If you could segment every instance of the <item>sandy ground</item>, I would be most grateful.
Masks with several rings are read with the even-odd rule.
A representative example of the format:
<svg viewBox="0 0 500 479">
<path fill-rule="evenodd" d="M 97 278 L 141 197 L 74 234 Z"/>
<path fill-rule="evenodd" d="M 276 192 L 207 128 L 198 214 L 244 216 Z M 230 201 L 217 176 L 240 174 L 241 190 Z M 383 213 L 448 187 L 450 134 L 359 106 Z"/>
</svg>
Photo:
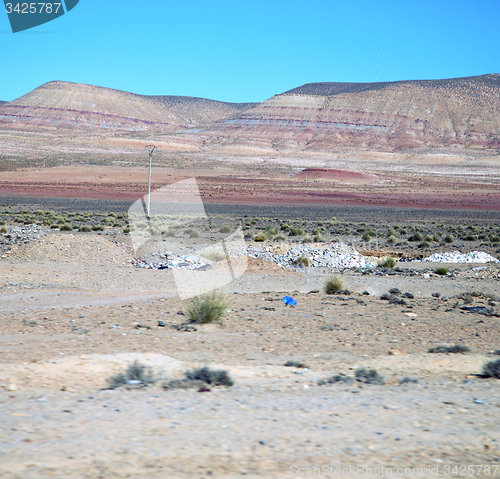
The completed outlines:
<svg viewBox="0 0 500 479">
<path fill-rule="evenodd" d="M 180 331 L 172 327 L 186 321 L 186 303 L 178 298 L 172 272 L 136 269 L 127 262 L 130 256 L 103 236 L 86 234 L 69 236 L 56 233 L 20 248 L 0 261 L 0 405 L 0 477 L 12 479 L 84 478 L 299 477 L 323 476 L 343 475 L 336 468 L 357 468 L 357 476 L 378 477 L 383 466 L 387 477 L 443 477 L 461 474 L 454 466 L 469 465 L 468 477 L 490 477 L 500 461 L 500 380 L 479 377 L 484 363 L 500 358 L 491 353 L 500 348 L 500 302 L 500 267 L 491 263 L 477 275 L 473 265 L 459 265 L 462 275 L 454 277 L 421 276 L 422 263 L 400 263 L 403 272 L 395 275 L 366 275 L 347 271 L 341 274 L 351 296 L 327 295 L 320 291 L 330 271 L 310 269 L 287 271 L 261 260 L 252 260 L 245 275 L 223 288 L 231 301 L 223 325 L 196 325 L 196 331 Z M 186 370 L 205 365 L 228 370 L 235 383 L 233 387 L 212 387 L 210 391 L 164 389 L 162 385 L 170 378 L 181 378 Z M 106 390 L 106 379 L 123 370 L 136 359 L 152 368 L 158 380 L 154 385 L 138 390 Z M 319 386 L 317 381 L 339 373 L 352 376 L 359 367 L 375 368 L 385 379 L 385 384 L 341 383 Z M 381 300 L 380 295 L 395 287 L 415 295 L 403 305 Z M 430 354 L 429 348 L 442 344 L 458 344 L 471 348 L 467 354 Z M 490 307 L 494 315 L 487 316 L 461 310 L 465 306 Z M 285 306 L 281 298 L 289 293 L 298 301 L 295 308 Z M 284 367 L 287 360 L 303 361 L 308 368 Z M 458 297 L 466 291 L 479 293 L 468 303 Z M 419 382 L 399 384 L 406 376 Z"/>
</svg>

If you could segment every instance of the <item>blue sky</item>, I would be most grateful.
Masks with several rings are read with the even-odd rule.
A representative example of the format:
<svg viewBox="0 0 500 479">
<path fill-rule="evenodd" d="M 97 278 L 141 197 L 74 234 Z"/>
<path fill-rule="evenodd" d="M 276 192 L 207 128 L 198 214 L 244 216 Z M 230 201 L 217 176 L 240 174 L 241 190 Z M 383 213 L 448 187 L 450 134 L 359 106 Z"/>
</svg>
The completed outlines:
<svg viewBox="0 0 500 479">
<path fill-rule="evenodd" d="M 144 94 L 187 95 L 234 102 L 263 101 L 273 95 L 307 83 L 324 81 L 373 82 L 377 75 L 377 52 L 379 51 L 378 81 L 449 78 L 500 72 L 500 0 L 396 0 L 334 0 L 286 1 L 276 0 L 228 1 L 224 0 L 177 2 L 166 0 L 81 0 L 74 9 L 56 20 L 28 31 L 12 34 L 6 13 L 0 9 L 0 100 L 12 100 L 48 81 L 59 80 L 86 83 Z"/>
</svg>

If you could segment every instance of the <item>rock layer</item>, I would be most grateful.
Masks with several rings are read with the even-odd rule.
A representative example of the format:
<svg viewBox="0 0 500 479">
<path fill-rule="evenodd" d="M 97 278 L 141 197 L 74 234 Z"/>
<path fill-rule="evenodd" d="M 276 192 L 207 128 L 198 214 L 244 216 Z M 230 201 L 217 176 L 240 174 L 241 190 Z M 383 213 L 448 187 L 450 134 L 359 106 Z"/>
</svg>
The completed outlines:
<svg viewBox="0 0 500 479">
<path fill-rule="evenodd" d="M 206 143 L 219 143 L 222 136 L 226 144 L 244 144 L 286 150 L 327 150 L 338 147 L 354 147 L 393 151 L 427 146 L 500 148 L 500 74 L 490 74 L 481 76 L 443 80 L 405 81 L 385 83 L 311 83 L 278 95 L 242 113 L 238 118 L 227 120 L 210 133 Z"/>
<path fill-rule="evenodd" d="M 99 128 L 141 130 L 154 128 L 169 129 L 198 126 L 233 117 L 246 109 L 255 105 L 251 103 L 228 103 L 200 98 L 176 96 L 145 96 L 112 89 L 89 85 L 56 81 L 47 83 L 11 102 L 0 104 L 0 124 L 19 123 L 19 122 L 33 126 L 48 126 L 68 128 Z"/>
</svg>

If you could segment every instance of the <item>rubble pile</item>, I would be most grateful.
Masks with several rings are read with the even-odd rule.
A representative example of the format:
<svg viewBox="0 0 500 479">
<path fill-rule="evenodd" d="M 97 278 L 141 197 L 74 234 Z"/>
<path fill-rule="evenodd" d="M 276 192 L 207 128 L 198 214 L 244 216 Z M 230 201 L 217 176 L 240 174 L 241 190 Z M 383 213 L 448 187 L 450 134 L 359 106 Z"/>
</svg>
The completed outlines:
<svg viewBox="0 0 500 479">
<path fill-rule="evenodd" d="M 0 234 L 0 253 L 3 254 L 12 249 L 14 245 L 20 246 L 18 245 L 26 244 L 41 237 L 46 235 L 46 233 L 39 225 L 34 224 L 19 227 L 15 226 L 9 227 L 9 232 L 5 234 Z"/>
<path fill-rule="evenodd" d="M 492 262 L 495 263 L 499 263 L 500 261 L 487 253 L 478 251 L 472 251 L 468 253 L 463 254 L 457 251 L 453 252 L 436 253 L 428 257 L 420 260 L 424 262 L 447 263 L 488 263 Z"/>
<path fill-rule="evenodd" d="M 149 253 L 144 255 L 139 258 L 134 258 L 130 261 L 132 265 L 140 268 L 153 269 L 173 269 L 196 270 L 205 269 L 209 268 L 212 262 L 202 256 L 194 254 L 192 255 L 182 255 L 175 252 L 166 251 L 153 253 Z"/>
<path fill-rule="evenodd" d="M 229 252 L 229 258 L 235 258 L 247 255 L 251 257 L 271 261 L 282 267 L 295 266 L 300 257 L 308 258 L 310 267 L 347 268 L 367 268 L 376 266 L 376 264 L 358 253 L 355 249 L 348 246 L 336 243 L 319 247 L 304 245 L 293 247 L 279 254 L 273 248 L 242 246 Z M 134 266 L 149 269 L 184 269 L 193 270 L 210 268 L 211 261 L 198 254 L 184 255 L 166 250 L 146 254 L 138 258 L 134 258 L 131 262 Z"/>
<path fill-rule="evenodd" d="M 321 247 L 304 245 L 293 247 L 283 254 L 275 254 L 265 248 L 249 247 L 245 248 L 248 255 L 252 257 L 272 261 L 282 267 L 294 266 L 300 257 L 305 257 L 309 259 L 310 267 L 347 268 L 367 268 L 376 266 L 376 263 L 369 260 L 356 251 L 355 249 L 346 245 L 337 243 L 331 243 Z M 241 248 L 234 253 L 230 253 L 230 258 L 239 255 Z"/>
</svg>

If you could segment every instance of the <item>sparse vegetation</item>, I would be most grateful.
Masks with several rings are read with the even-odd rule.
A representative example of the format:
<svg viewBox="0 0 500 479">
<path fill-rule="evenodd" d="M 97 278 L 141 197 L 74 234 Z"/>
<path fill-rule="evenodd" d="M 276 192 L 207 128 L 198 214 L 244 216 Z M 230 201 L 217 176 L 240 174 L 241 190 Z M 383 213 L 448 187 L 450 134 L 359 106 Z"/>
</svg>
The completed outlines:
<svg viewBox="0 0 500 479">
<path fill-rule="evenodd" d="M 282 241 L 286 240 L 286 236 L 284 234 L 280 233 L 279 233 L 274 237 L 274 241 Z"/>
<path fill-rule="evenodd" d="M 411 378 L 407 376 L 403 378 L 399 381 L 400 386 L 401 385 L 403 384 L 416 383 L 414 384 L 418 383 L 418 380 L 414 378 Z"/>
<path fill-rule="evenodd" d="M 372 240 L 372 236 L 367 232 L 365 232 L 362 237 L 362 240 L 365 242 L 370 242 Z"/>
<path fill-rule="evenodd" d="M 222 261 L 228 259 L 225 253 L 217 249 L 214 248 L 206 250 L 200 254 L 202 256 L 211 261 L 216 262 Z"/>
<path fill-rule="evenodd" d="M 492 361 L 487 363 L 483 366 L 482 375 L 484 377 L 491 377 L 495 378 L 500 379 L 500 360 L 496 360 L 498 361 Z"/>
<path fill-rule="evenodd" d="M 283 365 L 287 367 L 304 368 L 308 368 L 308 367 L 305 363 L 291 360 L 289 360 Z"/>
<path fill-rule="evenodd" d="M 219 231 L 222 233 L 231 233 L 232 230 L 230 226 L 228 225 L 222 225 Z"/>
<path fill-rule="evenodd" d="M 321 235 L 315 235 L 313 239 L 314 242 L 317 243 L 322 243 L 326 241 L 326 239 Z"/>
<path fill-rule="evenodd" d="M 305 234 L 305 232 L 304 228 L 300 227 L 293 227 L 289 228 L 289 236 L 299 236 Z"/>
<path fill-rule="evenodd" d="M 292 264 L 296 266 L 303 267 L 309 267 L 310 265 L 310 261 L 308 257 L 304 256 L 299 256 L 299 257 L 292 261 Z"/>
<path fill-rule="evenodd" d="M 397 264 L 398 260 L 390 255 L 379 260 L 377 263 L 379 267 L 390 268 L 392 268 Z"/>
<path fill-rule="evenodd" d="M 317 383 L 319 386 L 328 384 L 341 383 L 349 384 L 353 382 L 355 380 L 351 377 L 343 374 L 338 374 L 323 380 L 319 380 Z"/>
<path fill-rule="evenodd" d="M 384 384 L 384 380 L 382 376 L 380 376 L 376 370 L 372 369 L 360 368 L 355 373 L 356 381 L 368 384 Z"/>
<path fill-rule="evenodd" d="M 230 387 L 234 385 L 234 381 L 230 377 L 226 370 L 213 370 L 207 367 L 202 367 L 204 368 L 195 369 L 191 371 L 187 371 L 185 374 L 186 378 L 191 381 L 201 381 L 209 385 L 214 386 L 225 386 Z"/>
<path fill-rule="evenodd" d="M 107 379 L 108 384 L 108 388 L 113 389 L 123 386 L 144 387 L 154 382 L 154 376 L 150 368 L 141 364 L 137 360 L 130 364 L 124 373 L 120 373 Z"/>
<path fill-rule="evenodd" d="M 225 295 L 214 291 L 195 297 L 192 301 L 186 308 L 187 314 L 191 322 L 200 324 L 213 323 L 217 323 L 222 324 L 222 319 L 225 313 L 229 303 Z"/>
<path fill-rule="evenodd" d="M 437 267 L 434 272 L 439 275 L 444 276 L 448 274 L 448 269 L 444 267 Z"/>
<path fill-rule="evenodd" d="M 467 346 L 459 345 L 450 345 L 452 346 L 444 345 L 439 345 L 441 346 L 434 347 L 429 349 L 428 352 L 431 353 L 446 353 L 463 354 L 470 351 L 470 350 Z"/>
<path fill-rule="evenodd" d="M 336 275 L 329 278 L 325 283 L 324 289 L 326 294 L 334 294 L 344 289 L 344 285 L 343 281 L 341 277 Z"/>
<path fill-rule="evenodd" d="M 413 242 L 422 241 L 424 238 L 422 234 L 420 232 L 416 232 L 408 238 L 408 240 Z"/>
</svg>

